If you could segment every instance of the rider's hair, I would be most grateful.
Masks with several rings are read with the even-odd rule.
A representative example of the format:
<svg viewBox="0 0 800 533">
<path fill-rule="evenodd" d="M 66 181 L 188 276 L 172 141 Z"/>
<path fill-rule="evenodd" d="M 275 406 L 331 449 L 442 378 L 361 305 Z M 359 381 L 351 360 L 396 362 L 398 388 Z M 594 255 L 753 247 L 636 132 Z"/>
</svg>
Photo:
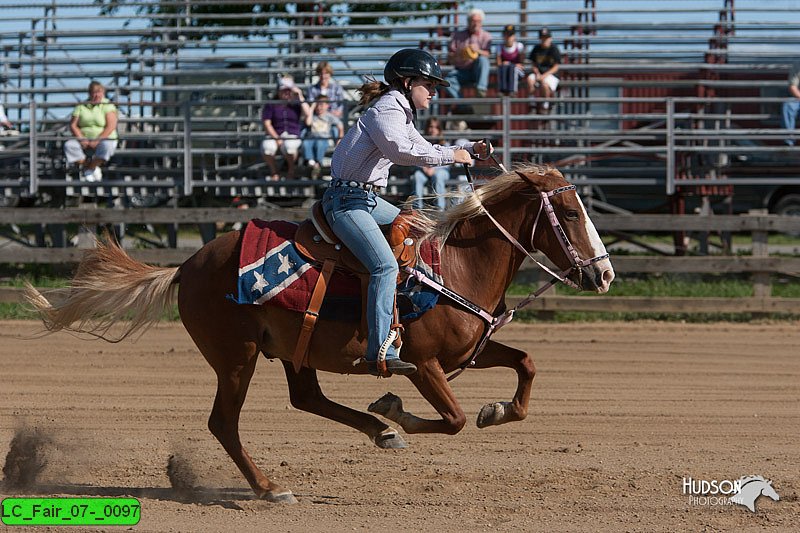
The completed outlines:
<svg viewBox="0 0 800 533">
<path fill-rule="evenodd" d="M 362 94 L 358 104 L 365 107 L 391 90 L 397 90 L 405 94 L 407 91 L 405 87 L 405 80 L 409 78 L 400 78 L 396 79 L 390 84 L 385 83 L 372 78 L 367 78 L 367 81 L 357 91 Z"/>
</svg>

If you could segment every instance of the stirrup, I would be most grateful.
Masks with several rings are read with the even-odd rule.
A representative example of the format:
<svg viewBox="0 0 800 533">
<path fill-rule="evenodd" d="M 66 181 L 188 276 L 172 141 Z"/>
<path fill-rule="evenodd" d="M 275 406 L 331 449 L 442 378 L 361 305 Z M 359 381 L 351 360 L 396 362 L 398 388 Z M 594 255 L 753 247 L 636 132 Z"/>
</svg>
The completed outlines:
<svg viewBox="0 0 800 533">
<path fill-rule="evenodd" d="M 386 377 L 391 376 L 391 371 L 387 368 L 386 357 L 389 349 L 393 344 L 399 334 L 396 329 L 390 329 L 388 336 L 379 348 L 376 362 L 379 375 Z M 396 358 L 399 360 L 402 345 L 396 348 Z M 414 367 L 414 371 L 416 371 L 416 367 Z"/>
<path fill-rule="evenodd" d="M 379 377 L 390 377 L 393 375 L 409 375 L 415 373 L 417 369 L 416 365 L 402 360 L 398 358 L 391 358 L 384 361 L 386 368 L 386 374 L 380 372 L 377 361 L 365 361 L 369 373 Z"/>
</svg>

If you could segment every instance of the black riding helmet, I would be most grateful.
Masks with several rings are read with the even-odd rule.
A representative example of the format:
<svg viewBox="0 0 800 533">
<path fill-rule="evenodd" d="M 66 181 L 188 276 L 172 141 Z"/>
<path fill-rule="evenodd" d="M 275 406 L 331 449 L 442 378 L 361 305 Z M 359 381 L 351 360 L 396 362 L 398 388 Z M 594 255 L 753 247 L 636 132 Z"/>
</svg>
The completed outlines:
<svg viewBox="0 0 800 533">
<path fill-rule="evenodd" d="M 437 82 L 437 84 L 446 87 L 450 85 L 444 78 L 437 60 L 429 52 L 419 49 L 402 49 L 394 54 L 387 62 L 384 71 L 385 82 L 390 84 L 394 81 L 401 78 L 409 78 L 420 77 Z"/>
</svg>

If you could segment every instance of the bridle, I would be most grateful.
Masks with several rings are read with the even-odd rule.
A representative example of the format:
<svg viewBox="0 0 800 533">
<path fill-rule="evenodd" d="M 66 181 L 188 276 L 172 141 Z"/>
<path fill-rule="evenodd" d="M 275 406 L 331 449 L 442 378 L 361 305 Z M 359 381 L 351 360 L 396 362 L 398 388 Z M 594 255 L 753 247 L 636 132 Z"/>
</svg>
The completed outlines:
<svg viewBox="0 0 800 533">
<path fill-rule="evenodd" d="M 531 250 L 527 249 L 496 220 L 481 203 L 482 210 L 507 240 L 541 268 L 552 276 L 551 280 L 529 294 L 515 306 L 495 316 L 451 290 L 432 280 L 419 271 L 407 267 L 403 269 L 419 282 L 436 290 L 480 317 L 488 324 L 480 341 L 469 358 L 458 370 L 448 377 L 448 382 L 461 374 L 465 369 L 475 364 L 475 360 L 484 348 L 492 334 L 513 320 L 514 313 L 526 306 L 559 281 L 580 291 L 580 287 L 568 277 L 576 270 L 581 276 L 583 268 L 608 258 L 608 252 L 588 259 L 581 259 L 568 237 L 556 215 L 550 198 L 563 193 L 576 190 L 576 185 L 566 185 L 552 190 L 539 192 L 540 205 L 531 230 L 530 243 Z M 560 244 L 571 264 L 569 267 L 558 273 L 536 259 L 531 253 L 536 250 L 534 240 L 539 220 L 544 212 Z M 467 180 L 472 188 L 473 194 L 476 193 L 474 182 L 468 164 L 464 164 Z M 522 173 L 516 173 L 533 185 L 529 178 Z M 505 167 L 496 160 L 493 155 L 489 154 L 501 168 L 505 171 Z M 492 151 L 487 141 L 487 152 Z"/>
</svg>

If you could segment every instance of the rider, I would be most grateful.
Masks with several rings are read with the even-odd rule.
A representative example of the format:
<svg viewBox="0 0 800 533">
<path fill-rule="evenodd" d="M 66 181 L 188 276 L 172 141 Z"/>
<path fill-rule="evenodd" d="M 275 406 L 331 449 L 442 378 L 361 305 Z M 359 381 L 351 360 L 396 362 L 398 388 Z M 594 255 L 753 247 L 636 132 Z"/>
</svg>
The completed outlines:
<svg viewBox="0 0 800 533">
<path fill-rule="evenodd" d="M 328 222 L 337 236 L 370 271 L 367 299 L 368 342 L 365 360 L 370 373 L 378 376 L 377 361 L 380 352 L 385 355 L 387 371 L 405 376 L 416 371 L 415 364 L 401 360 L 392 344 L 393 336 L 389 334 L 393 318 L 394 296 L 398 265 L 379 225 L 390 224 L 399 213 L 399 209 L 379 196 L 380 189 L 386 186 L 390 167 L 393 163 L 406 166 L 435 166 L 471 162 L 475 149 L 482 155 L 487 151 L 483 142 L 469 143 L 463 147 L 432 145 L 415 129 L 416 110 L 428 108 L 438 86 L 448 87 L 435 57 L 420 49 L 403 49 L 394 54 L 384 68 L 385 83 L 373 79 L 362 85 L 360 105 L 369 107 L 349 130 L 333 153 L 331 166 L 332 180 L 323 197 L 323 208 Z"/>
</svg>

